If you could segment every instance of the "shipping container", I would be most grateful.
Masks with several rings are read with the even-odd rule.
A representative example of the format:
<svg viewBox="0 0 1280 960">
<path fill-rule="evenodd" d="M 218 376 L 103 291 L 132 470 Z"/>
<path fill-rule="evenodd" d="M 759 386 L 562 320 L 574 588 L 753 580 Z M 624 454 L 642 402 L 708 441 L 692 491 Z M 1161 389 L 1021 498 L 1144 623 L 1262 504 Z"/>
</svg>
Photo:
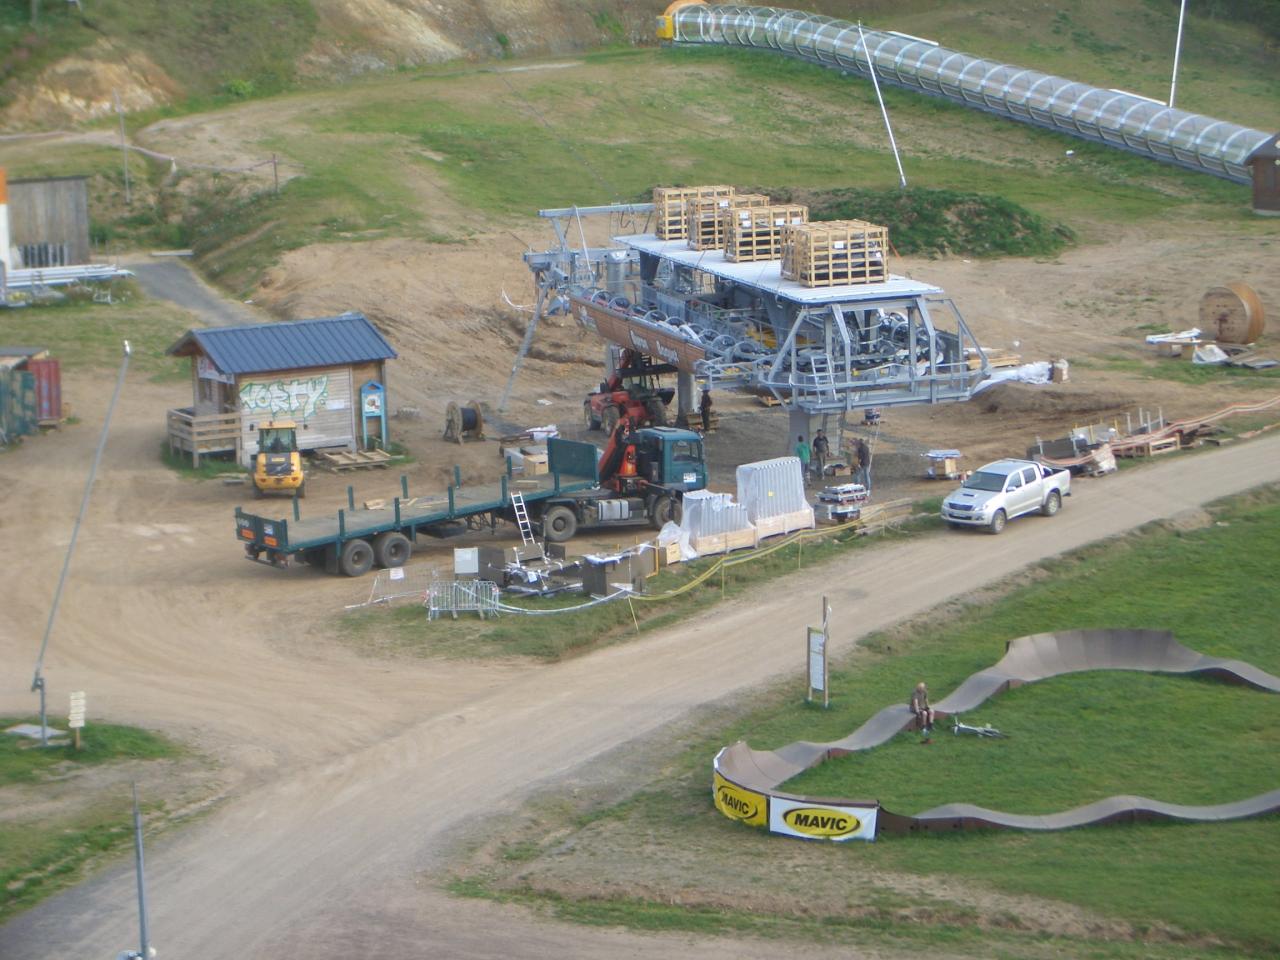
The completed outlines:
<svg viewBox="0 0 1280 960">
<path fill-rule="evenodd" d="M 36 417 L 41 425 L 57 424 L 62 418 L 62 404 L 60 370 L 60 361 L 56 359 L 30 359 L 27 364 L 27 369 L 33 374 L 36 406 Z"/>
</svg>

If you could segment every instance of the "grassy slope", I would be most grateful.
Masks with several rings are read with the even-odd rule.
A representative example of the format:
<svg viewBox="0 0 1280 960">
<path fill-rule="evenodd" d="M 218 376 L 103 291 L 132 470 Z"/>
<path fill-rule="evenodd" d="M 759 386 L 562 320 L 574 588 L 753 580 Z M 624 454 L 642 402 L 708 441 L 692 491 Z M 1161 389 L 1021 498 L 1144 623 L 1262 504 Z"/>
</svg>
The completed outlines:
<svg viewBox="0 0 1280 960">
<path fill-rule="evenodd" d="M 368 78 L 332 89 L 293 93 L 273 103 L 273 120 L 250 147 L 265 156 L 274 151 L 306 172 L 280 196 L 238 202 L 212 186 L 183 214 L 159 201 L 150 218 L 135 208 L 131 224 L 119 222 L 119 208 L 94 212 L 98 221 L 119 223 L 125 235 L 163 234 L 141 242 L 194 243 L 208 270 L 235 291 L 246 290 L 284 250 L 315 242 L 351 242 L 388 235 L 457 240 L 546 206 L 640 198 L 656 183 L 702 181 L 784 188 L 890 187 L 897 181 L 871 88 L 830 71 L 769 55 L 715 49 L 615 49 L 586 56 L 584 68 L 494 74 L 490 68 L 452 64 L 416 72 Z M 1247 189 L 901 91 L 886 92 L 912 185 L 1000 194 L 1080 232 L 1085 241 L 1107 235 L 1116 224 L 1210 220 L 1249 232 L 1267 229 L 1247 212 Z M 918 1 L 867 10 L 868 22 L 934 37 L 958 48 L 1062 73 L 1075 78 L 1163 96 L 1175 10 L 1163 3 L 1085 1 L 1066 10 L 1039 7 L 1018 11 L 986 2 L 938 3 Z M 1179 104 L 1268 129 L 1280 126 L 1280 77 L 1266 68 L 1266 42 L 1248 26 L 1192 18 Z M 82 163 L 117 193 L 118 163 L 108 151 L 83 154 Z M 19 151 L 9 168 L 12 176 L 49 172 L 39 152 Z M 473 219 L 439 209 L 422 183 L 444 184 L 449 200 L 474 213 Z M 142 42 L 161 42 L 154 30 Z"/>
<path fill-rule="evenodd" d="M 869 922 L 839 904 L 867 904 L 867 878 L 923 875 L 933 883 L 971 884 L 1073 904 L 1135 925 L 1170 924 L 1201 940 L 1196 948 L 1070 941 L 1051 955 L 1213 955 L 1207 944 L 1220 937 L 1228 955 L 1274 956 L 1280 896 L 1275 864 L 1280 817 L 1215 825 L 1162 825 L 1086 829 L 1055 834 L 987 833 L 902 838 L 887 836 L 873 846 L 797 845 L 725 821 L 709 804 L 707 763 L 717 747 L 743 737 L 759 747 L 842 736 L 883 705 L 903 699 L 916 679 L 926 677 L 939 697 L 966 676 L 998 659 L 1004 638 L 1056 628 L 1121 625 L 1174 629 L 1183 643 L 1208 653 L 1245 659 L 1280 673 L 1273 628 L 1280 592 L 1269 572 L 1280 557 L 1280 493 L 1274 490 L 1223 508 L 1219 525 L 1190 533 L 1158 529 L 1069 556 L 995 605 L 948 609 L 920 624 L 875 637 L 831 679 L 836 698 L 830 711 L 804 706 L 794 687 L 756 698 L 765 706 L 714 729 L 702 723 L 678 757 L 659 761 L 665 776 L 629 800 L 582 812 L 567 801 L 511 846 L 518 864 L 492 873 L 490 888 L 528 894 L 544 876 L 572 876 L 579 862 L 588 889 L 597 863 L 631 855 L 655 865 L 657 888 L 681 890 L 681 903 L 725 904 L 743 876 L 752 880 L 753 903 L 780 903 L 778 925 L 768 926 L 768 907 L 756 906 L 753 917 L 713 908 L 711 920 L 641 900 L 541 901 L 579 920 L 649 924 L 655 911 L 677 929 L 704 925 L 824 938 L 844 922 L 855 942 L 876 934 L 916 937 L 939 946 L 979 935 L 959 908 L 938 907 L 938 917 Z M 906 736 L 877 751 L 827 764 L 791 783 L 801 790 L 879 798 L 892 808 L 915 811 L 948 800 L 971 800 L 1013 810 L 1048 811 L 1121 791 L 1192 803 L 1222 802 L 1275 788 L 1275 751 L 1280 742 L 1280 698 L 1204 680 L 1087 673 L 1007 692 L 975 715 L 1013 733 L 1007 741 L 941 740 L 924 750 Z M 821 900 L 791 911 L 788 898 L 820 878 Z M 708 860 L 694 871 L 688 862 L 701 850 Z"/>
<path fill-rule="evenodd" d="M 81 11 L 59 0 L 44 0 L 36 27 L 29 25 L 29 5 L 11 2 L 0 8 L 0 81 L 6 81 L 5 98 L 52 62 L 106 40 L 122 49 L 142 53 L 164 70 L 193 104 L 210 102 L 211 98 L 275 93 L 288 87 L 294 79 L 296 60 L 306 51 L 316 29 L 316 15 L 309 0 L 213 0 L 209 2 L 136 3 L 129 0 L 94 0 Z"/>
<path fill-rule="evenodd" d="M 74 812 L 43 816 L 36 826 L 18 817 L 0 822 L 0 890 L 5 891 L 0 903 L 0 922 L 62 888 L 80 880 L 85 865 L 126 845 L 132 836 L 127 791 L 111 798 L 75 808 Z M 0 798 L 18 808 L 31 801 L 4 791 L 17 785 L 37 785 L 74 776 L 83 768 L 128 760 L 157 760 L 177 757 L 183 751 L 170 741 L 142 729 L 96 723 L 85 730 L 82 750 L 76 751 L 67 745 L 38 750 L 29 740 L 0 735 Z M 0 728 L 11 726 L 18 719 L 0 719 Z M 32 718 L 24 718 L 24 722 L 39 722 Z"/>
</svg>

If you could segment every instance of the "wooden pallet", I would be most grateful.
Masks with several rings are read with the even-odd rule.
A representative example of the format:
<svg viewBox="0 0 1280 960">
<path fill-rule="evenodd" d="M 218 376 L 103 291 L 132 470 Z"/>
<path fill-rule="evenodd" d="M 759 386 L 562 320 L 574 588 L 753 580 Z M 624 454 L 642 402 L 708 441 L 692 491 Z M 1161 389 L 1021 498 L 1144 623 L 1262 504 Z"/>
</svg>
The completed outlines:
<svg viewBox="0 0 1280 960">
<path fill-rule="evenodd" d="M 1168 437 L 1132 439 L 1124 442 L 1111 445 L 1111 452 L 1115 457 L 1131 458 L 1152 457 L 1175 452 L 1181 449 L 1181 442 L 1178 435 Z"/>
<path fill-rule="evenodd" d="M 726 198 L 734 196 L 735 188 L 731 186 L 715 185 L 692 187 L 654 187 L 653 199 L 656 221 L 656 237 L 663 240 L 686 239 L 686 203 L 690 201 Z"/>
<path fill-rule="evenodd" d="M 316 460 L 327 469 L 338 472 L 378 467 L 382 468 L 399 459 L 384 451 L 378 450 L 349 452 L 317 450 L 315 454 Z"/>
<path fill-rule="evenodd" d="M 760 194 L 736 194 L 731 197 L 709 198 L 695 198 L 685 202 L 686 234 L 690 248 L 697 250 L 715 250 L 724 248 L 726 233 L 726 216 L 735 210 L 770 206 L 770 197 Z"/>
<path fill-rule="evenodd" d="M 782 240 L 784 228 L 806 223 L 808 219 L 808 207 L 803 205 L 776 205 L 732 211 L 727 217 L 725 247 L 725 259 L 734 262 L 747 262 L 779 259 L 782 255 Z"/>
<path fill-rule="evenodd" d="M 1006 368 L 1019 366 L 1024 362 L 1021 355 L 1007 350 L 996 348 L 982 348 L 987 360 L 987 364 L 990 369 Z M 966 356 L 966 365 L 969 370 L 978 370 L 982 364 L 977 354 L 973 353 Z"/>
<path fill-rule="evenodd" d="M 789 225 L 783 231 L 781 277 L 811 287 L 816 287 L 884 282 L 888 275 L 888 231 L 885 227 L 858 220 L 843 220 Z"/>
</svg>

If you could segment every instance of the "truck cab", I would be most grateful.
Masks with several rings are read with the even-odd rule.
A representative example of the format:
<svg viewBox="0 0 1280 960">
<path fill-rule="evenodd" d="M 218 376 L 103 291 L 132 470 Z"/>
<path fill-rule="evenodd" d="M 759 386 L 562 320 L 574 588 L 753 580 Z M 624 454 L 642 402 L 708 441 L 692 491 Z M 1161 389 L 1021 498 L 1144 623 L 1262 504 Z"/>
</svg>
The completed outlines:
<svg viewBox="0 0 1280 960">
<path fill-rule="evenodd" d="M 706 488 L 707 476 L 701 437 L 693 431 L 667 427 L 648 427 L 636 432 L 636 448 L 637 472 L 650 484 L 681 492 Z"/>
</svg>

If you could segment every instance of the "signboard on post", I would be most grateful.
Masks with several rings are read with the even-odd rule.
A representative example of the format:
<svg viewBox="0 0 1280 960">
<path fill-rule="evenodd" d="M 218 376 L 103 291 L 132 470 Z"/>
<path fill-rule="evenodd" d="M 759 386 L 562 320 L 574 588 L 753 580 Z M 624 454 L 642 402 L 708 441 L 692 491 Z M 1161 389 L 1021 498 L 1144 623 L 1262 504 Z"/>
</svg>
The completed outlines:
<svg viewBox="0 0 1280 960">
<path fill-rule="evenodd" d="M 808 627 L 806 646 L 808 681 L 807 701 L 812 702 L 814 691 L 821 691 L 824 709 L 829 706 L 829 677 L 827 652 L 829 637 L 829 607 L 824 595 L 823 600 L 823 619 L 821 627 Z"/>
<path fill-rule="evenodd" d="M 85 726 L 86 704 L 86 696 L 84 691 L 77 691 L 70 694 L 70 702 L 68 718 L 68 725 L 73 731 L 75 749 L 80 749 L 80 730 Z"/>
</svg>

